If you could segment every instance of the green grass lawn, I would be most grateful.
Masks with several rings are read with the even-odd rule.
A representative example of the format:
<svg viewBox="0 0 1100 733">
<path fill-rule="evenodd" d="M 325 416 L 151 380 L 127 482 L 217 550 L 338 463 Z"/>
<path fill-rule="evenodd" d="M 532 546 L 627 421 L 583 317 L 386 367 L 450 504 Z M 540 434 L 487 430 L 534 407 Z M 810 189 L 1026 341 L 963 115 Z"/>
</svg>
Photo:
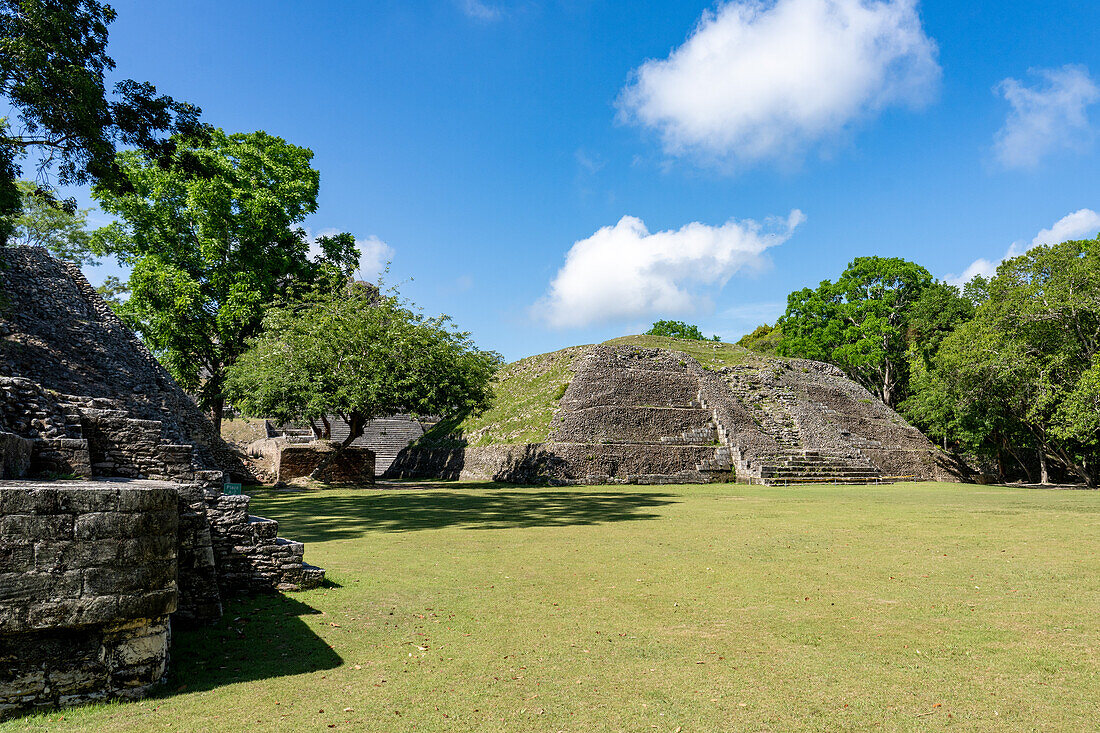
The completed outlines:
<svg viewBox="0 0 1100 733">
<path fill-rule="evenodd" d="M 325 731 L 329 730 L 430 731 L 1019 730 L 1097 730 L 1100 719 L 1100 493 L 937 484 L 780 488 L 737 485 L 526 488 L 452 484 L 429 490 L 325 490 L 258 494 L 253 512 L 281 520 L 284 536 L 307 541 L 307 559 L 328 569 L 331 587 L 290 595 L 235 600 L 216 627 L 176 633 L 170 682 L 153 700 L 57 712 L 11 721 L 2 730 Z"/>
</svg>

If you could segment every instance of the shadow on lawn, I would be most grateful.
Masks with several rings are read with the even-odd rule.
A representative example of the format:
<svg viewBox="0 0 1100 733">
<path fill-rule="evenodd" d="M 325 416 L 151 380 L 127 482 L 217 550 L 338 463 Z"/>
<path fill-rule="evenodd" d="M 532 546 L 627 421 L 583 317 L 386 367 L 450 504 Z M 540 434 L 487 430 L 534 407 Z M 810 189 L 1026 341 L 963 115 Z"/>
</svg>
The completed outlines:
<svg viewBox="0 0 1100 733">
<path fill-rule="evenodd" d="M 280 520 L 288 535 L 307 543 L 359 537 L 374 530 L 396 532 L 455 527 L 474 529 L 497 529 L 586 525 L 612 522 L 655 519 L 659 514 L 642 510 L 672 504 L 673 495 L 649 493 L 588 493 L 556 490 L 514 491 L 503 490 L 478 494 L 441 490 L 426 491 L 374 491 L 351 495 L 332 495 L 320 492 L 311 492 L 280 497 L 277 505 L 266 509 Z"/>
<path fill-rule="evenodd" d="M 167 683 L 155 696 L 164 697 L 183 692 L 205 691 L 228 684 L 333 669 L 343 662 L 335 651 L 310 629 L 301 617 L 320 613 L 308 605 L 286 595 L 270 593 L 247 597 L 235 598 L 227 603 L 222 618 L 214 625 L 173 631 L 170 667 Z"/>
</svg>

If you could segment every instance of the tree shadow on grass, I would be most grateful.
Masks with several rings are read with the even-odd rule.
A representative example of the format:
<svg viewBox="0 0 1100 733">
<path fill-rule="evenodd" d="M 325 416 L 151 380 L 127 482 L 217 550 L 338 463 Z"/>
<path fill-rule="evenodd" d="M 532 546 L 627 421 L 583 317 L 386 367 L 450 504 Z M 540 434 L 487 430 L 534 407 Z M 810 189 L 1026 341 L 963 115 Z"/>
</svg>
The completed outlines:
<svg viewBox="0 0 1100 733">
<path fill-rule="evenodd" d="M 399 532 L 456 527 L 472 529 L 498 529 L 589 525 L 613 522 L 656 519 L 660 514 L 644 510 L 675 503 L 671 494 L 631 492 L 610 492 L 600 493 L 552 490 L 514 491 L 506 490 L 478 493 L 435 489 L 431 491 L 372 491 L 349 495 L 335 495 L 317 491 L 281 496 L 276 504 L 263 509 L 281 522 L 281 531 L 299 541 L 317 542 L 360 537 L 374 531 Z"/>
<path fill-rule="evenodd" d="M 338 667 L 343 661 L 334 650 L 312 631 L 301 617 L 320 613 L 308 605 L 283 594 L 268 593 L 229 600 L 221 619 L 213 625 L 173 631 L 170 666 L 167 683 L 156 693 L 158 698 L 183 692 L 203 691 L 229 684 L 306 673 Z"/>
</svg>

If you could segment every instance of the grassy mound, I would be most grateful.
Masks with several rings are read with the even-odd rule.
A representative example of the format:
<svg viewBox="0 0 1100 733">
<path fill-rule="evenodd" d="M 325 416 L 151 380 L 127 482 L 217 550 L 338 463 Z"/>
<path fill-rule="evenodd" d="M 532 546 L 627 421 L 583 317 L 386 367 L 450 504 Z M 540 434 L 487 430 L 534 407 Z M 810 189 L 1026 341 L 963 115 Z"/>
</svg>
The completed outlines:
<svg viewBox="0 0 1100 733">
<path fill-rule="evenodd" d="M 480 415 L 462 415 L 443 420 L 422 436 L 415 444 L 426 447 L 484 446 L 498 444 L 520 444 L 544 442 L 548 439 L 551 420 L 561 398 L 572 379 L 574 361 L 586 352 L 589 346 L 575 346 L 558 351 L 526 358 L 505 366 L 494 380 L 495 397 L 492 407 Z M 604 343 L 609 346 L 635 346 L 643 348 L 660 348 L 684 352 L 697 360 L 704 368 L 715 369 L 753 362 L 760 358 L 748 350 L 733 344 L 642 335 L 620 337 Z"/>
<path fill-rule="evenodd" d="M 572 379 L 574 361 L 586 351 L 586 346 L 575 346 L 558 351 L 525 358 L 503 367 L 494 380 L 495 399 L 492 406 L 482 414 L 458 416 L 441 421 L 418 440 L 416 445 L 438 447 L 457 445 L 482 446 L 496 444 L 519 444 L 544 442 L 548 439 L 550 421 L 559 401 Z"/>
</svg>

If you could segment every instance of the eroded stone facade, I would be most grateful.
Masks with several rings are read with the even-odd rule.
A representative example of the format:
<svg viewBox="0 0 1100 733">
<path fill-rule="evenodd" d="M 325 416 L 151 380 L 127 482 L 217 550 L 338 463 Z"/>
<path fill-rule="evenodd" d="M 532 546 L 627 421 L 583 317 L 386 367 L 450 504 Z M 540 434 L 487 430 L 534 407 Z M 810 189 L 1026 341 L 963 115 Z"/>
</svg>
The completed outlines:
<svg viewBox="0 0 1100 733">
<path fill-rule="evenodd" d="M 277 522 L 248 514 L 249 496 L 223 496 L 223 482 L 249 476 L 241 461 L 219 438 L 209 421 L 129 329 L 113 313 L 75 267 L 53 259 L 41 248 L 0 248 L 0 459 L 0 479 L 118 478 L 163 481 L 170 509 L 138 510 L 116 497 L 116 507 L 102 509 L 103 522 L 144 532 L 151 521 L 166 532 L 159 541 L 172 544 L 161 555 L 161 568 L 171 568 L 171 608 L 137 615 L 129 606 L 140 589 L 167 597 L 159 575 L 124 565 L 131 589 L 117 577 L 116 615 L 107 619 L 106 600 L 85 597 L 111 567 L 86 564 L 115 550 L 119 562 L 132 544 L 124 534 L 108 534 L 89 544 L 90 518 L 77 516 L 82 502 L 109 501 L 112 490 L 98 483 L 60 484 L 56 495 L 39 486 L 33 496 L 67 497 L 52 515 L 42 507 L 22 513 L 18 487 L 4 486 L 0 503 L 0 563 L 35 562 L 32 571 L 0 570 L 0 598 L 17 602 L 0 613 L 5 619 L 21 607 L 26 618 L 47 618 L 44 598 L 60 597 L 64 608 L 106 614 L 94 624 L 78 624 L 65 616 L 32 628 L 9 620 L 0 622 L 0 647 L 13 659 L 13 649 L 24 649 L 21 659 L 45 676 L 42 691 L 26 693 L 38 673 L 0 678 L 0 698 L 5 706 L 62 704 L 103 695 L 137 695 L 156 679 L 136 671 L 137 647 L 153 649 L 161 638 L 167 650 L 169 615 L 176 622 L 206 622 L 220 617 L 225 595 L 274 588 L 285 590 L 314 587 L 322 581 L 324 572 L 303 562 L 303 544 L 279 538 Z M 63 667 L 53 651 L 67 645 L 107 662 Z M 54 569 L 38 569 L 53 547 L 70 559 Z M 54 674 L 82 677 L 83 690 L 50 682 Z M 78 578 L 81 596 L 69 594 Z M 28 538 L 36 539 L 28 561 Z M 16 572 L 35 580 L 17 580 Z"/>
<path fill-rule="evenodd" d="M 831 365 L 801 360 L 773 359 L 747 353 L 745 363 L 709 371 L 687 354 L 658 348 L 593 346 L 573 362 L 573 376 L 555 411 L 548 441 L 539 444 L 437 447 L 412 446 L 402 452 L 386 474 L 391 477 L 438 477 L 522 482 L 583 483 L 656 483 L 736 480 L 763 483 L 826 481 L 854 483 L 910 478 L 916 480 L 959 480 L 966 471 L 897 414 Z"/>
<path fill-rule="evenodd" d="M 164 677 L 168 661 L 171 614 L 178 606 L 177 568 L 178 492 L 172 483 L 132 482 L 125 484 L 0 482 L 0 718 L 18 710 L 80 703 L 112 697 L 138 698 Z"/>
</svg>

